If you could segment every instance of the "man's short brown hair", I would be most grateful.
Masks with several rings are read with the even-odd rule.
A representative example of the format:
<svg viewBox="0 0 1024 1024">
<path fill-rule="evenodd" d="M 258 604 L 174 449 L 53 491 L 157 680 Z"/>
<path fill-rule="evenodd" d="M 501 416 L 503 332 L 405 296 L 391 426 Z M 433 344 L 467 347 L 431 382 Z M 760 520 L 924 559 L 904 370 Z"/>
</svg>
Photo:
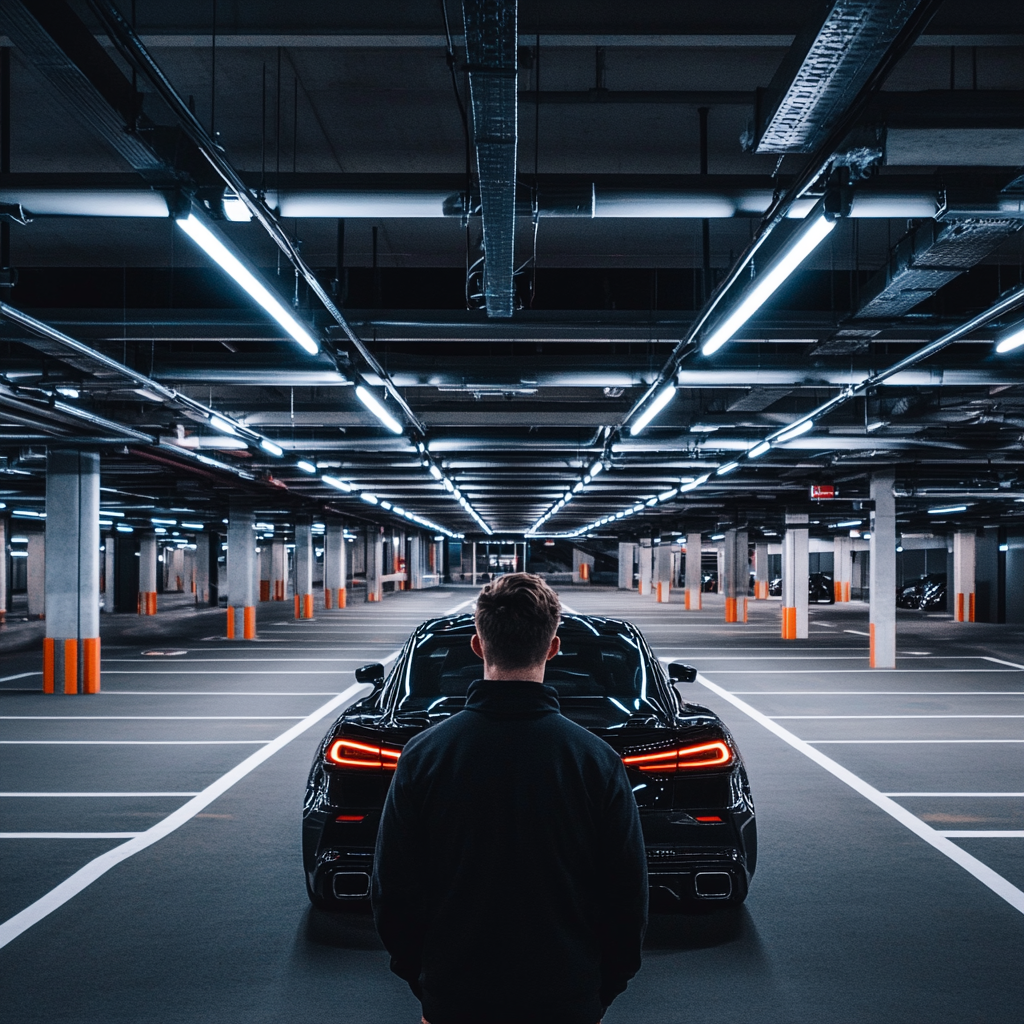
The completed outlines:
<svg viewBox="0 0 1024 1024">
<path fill-rule="evenodd" d="M 560 620 L 561 608 L 559 599 L 552 589 L 537 575 L 525 573 L 505 574 L 483 587 L 477 600 L 475 616 L 476 630 L 486 650 L 489 662 L 504 669 L 518 669 L 530 667 L 544 661 Z"/>
</svg>

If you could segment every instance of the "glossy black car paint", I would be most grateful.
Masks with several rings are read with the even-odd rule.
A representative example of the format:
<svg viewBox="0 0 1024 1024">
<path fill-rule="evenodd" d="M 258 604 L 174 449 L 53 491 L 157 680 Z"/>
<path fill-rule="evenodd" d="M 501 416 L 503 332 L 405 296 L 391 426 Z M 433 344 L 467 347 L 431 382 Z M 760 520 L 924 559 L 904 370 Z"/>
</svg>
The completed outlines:
<svg viewBox="0 0 1024 1024">
<path fill-rule="evenodd" d="M 754 809 L 746 772 L 734 739 L 716 714 L 701 705 L 682 700 L 673 682 L 692 681 L 695 670 L 677 663 L 664 670 L 635 626 L 618 620 L 576 615 L 564 617 L 559 631 L 564 644 L 586 642 L 587 634 L 626 637 L 636 646 L 646 674 L 646 701 L 633 710 L 604 698 L 560 698 L 562 712 L 605 740 L 624 757 L 723 739 L 734 755 L 730 765 L 660 774 L 626 766 L 639 808 L 648 857 L 653 906 L 671 910 L 701 903 L 738 904 L 745 898 L 756 866 L 757 846 Z M 338 909 L 367 898 L 376 834 L 392 772 L 386 769 L 342 768 L 329 764 L 325 754 L 338 737 L 400 749 L 413 735 L 461 710 L 447 701 L 435 711 L 402 711 L 405 672 L 416 645 L 433 633 L 468 643 L 474 629 L 471 615 L 426 621 L 413 633 L 386 679 L 381 666 L 366 666 L 356 672 L 357 679 L 374 685 L 374 691 L 350 707 L 335 721 L 320 744 L 309 775 L 303 814 L 302 843 L 307 890 L 314 905 L 324 909 Z"/>
</svg>

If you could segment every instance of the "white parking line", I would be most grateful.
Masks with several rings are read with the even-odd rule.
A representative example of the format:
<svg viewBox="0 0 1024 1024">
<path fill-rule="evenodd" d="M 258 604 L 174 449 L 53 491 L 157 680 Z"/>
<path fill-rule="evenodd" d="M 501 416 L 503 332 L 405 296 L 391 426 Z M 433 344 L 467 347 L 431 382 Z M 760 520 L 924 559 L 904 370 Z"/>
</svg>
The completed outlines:
<svg viewBox="0 0 1024 1024">
<path fill-rule="evenodd" d="M 943 674 L 947 673 L 962 674 L 1009 674 L 1012 670 L 1007 669 L 959 668 L 927 668 L 921 669 L 899 668 L 869 668 L 863 669 L 823 667 L 818 669 L 755 670 L 757 675 L 829 674 L 869 674 L 879 676 L 883 674 Z M 752 670 L 747 669 L 733 670 L 716 669 L 716 674 L 751 674 Z"/>
<path fill-rule="evenodd" d="M 1024 739 L 958 739 L 846 739 L 824 740 L 808 740 L 803 742 L 815 745 L 836 745 L 840 744 L 849 745 L 892 745 L 925 744 L 1013 744 L 1024 743 Z"/>
<path fill-rule="evenodd" d="M 749 704 L 698 673 L 697 681 L 735 707 L 877 806 L 944 855 L 958 864 L 1019 912 L 1024 913 L 1024 892 L 920 819 L 856 775 L 766 716 Z"/>
<path fill-rule="evenodd" d="M 1024 695 L 1024 691 L 891 691 L 867 690 L 856 691 L 812 690 L 765 691 L 755 690 L 753 691 L 729 691 L 736 695 L 798 695 L 835 696 L 860 695 L 879 696 L 904 695 L 917 696 L 928 695 L 951 696 L 1005 696 Z"/>
<path fill-rule="evenodd" d="M 1024 838 L 1024 830 L 943 830 L 938 835 L 948 838 Z"/>
<path fill-rule="evenodd" d="M 107 689 L 101 691 L 98 696 L 163 696 L 167 695 L 182 696 L 269 696 L 278 697 L 333 696 L 337 691 L 207 691 L 203 690 L 189 691 L 131 691 Z"/>
<path fill-rule="evenodd" d="M 889 720 L 922 719 L 1015 719 L 1024 718 L 1024 714 L 918 714 L 916 715 L 804 715 L 770 716 L 774 720 Z"/>
<path fill-rule="evenodd" d="M 261 675 L 287 676 L 302 675 L 320 675 L 341 674 L 349 670 L 339 669 L 307 670 L 270 670 L 266 671 L 252 670 L 218 670 L 198 669 L 190 670 L 184 667 L 172 669 L 102 670 L 103 677 L 122 675 L 134 676 L 147 675 L 177 675 L 181 674 L 210 676 L 221 675 L 240 675 L 244 676 Z M 333 659 L 337 660 L 362 661 L 365 659 Z M 999 671 L 997 670 L 982 670 L 986 671 Z"/>
<path fill-rule="evenodd" d="M 301 720 L 302 716 L 112 716 L 96 716 L 90 715 L 68 716 L 44 715 L 11 715 L 9 716 L 0 716 L 0 720 L 88 721 L 126 720 L 139 721 L 193 721 L 226 720 L 230 721 L 243 720 Z"/>
<path fill-rule="evenodd" d="M 134 838 L 144 834 L 139 832 L 0 832 L 0 839 L 125 839 Z"/>
<path fill-rule="evenodd" d="M 275 662 L 354 662 L 366 660 L 364 658 L 344 657 L 307 658 L 289 658 L 253 657 L 245 658 L 223 657 L 210 657 L 208 658 L 189 658 L 176 661 L 175 665 L 192 665 L 202 663 L 239 663 L 256 662 L 260 663 Z M 154 664 L 152 657 L 140 657 L 142 658 L 105 659 L 103 664 L 120 663 Z M 380 644 L 379 646 L 390 646 L 390 644 Z M 300 674 L 298 673 L 280 673 L 284 674 Z M 119 670 L 117 674 L 125 674 Z"/>
<path fill-rule="evenodd" d="M 190 797 L 198 795 L 199 791 L 185 791 L 179 792 L 161 791 L 149 792 L 0 792 L 0 798 L 129 798 L 152 797 Z"/>
<path fill-rule="evenodd" d="M 38 675 L 42 675 L 42 670 L 35 671 L 29 671 L 0 678 L 0 683 L 11 681 L 14 681 L 25 678 Z"/>
<path fill-rule="evenodd" d="M 1012 667 L 1020 670 L 1024 670 L 1024 665 L 1019 664 L 989 656 L 982 656 L 984 660 Z"/>
<path fill-rule="evenodd" d="M 882 795 L 890 797 L 920 797 L 925 798 L 942 797 L 989 798 L 1017 798 L 1024 797 L 1024 792 L 890 792 Z"/>
<path fill-rule="evenodd" d="M 843 632 L 845 633 L 863 636 L 870 637 L 870 633 L 858 630 L 848 629 L 844 629 Z"/>
<path fill-rule="evenodd" d="M 185 745 L 246 745 L 265 744 L 273 741 L 248 739 L 242 740 L 58 740 L 0 740 L 0 745 L 57 745 L 61 746 L 78 745 Z"/>
</svg>

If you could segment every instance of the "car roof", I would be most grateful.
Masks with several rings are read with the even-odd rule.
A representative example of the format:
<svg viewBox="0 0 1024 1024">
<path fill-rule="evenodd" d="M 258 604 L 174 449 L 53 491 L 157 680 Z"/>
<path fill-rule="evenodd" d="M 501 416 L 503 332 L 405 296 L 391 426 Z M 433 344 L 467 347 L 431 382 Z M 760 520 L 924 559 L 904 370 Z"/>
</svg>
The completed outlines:
<svg viewBox="0 0 1024 1024">
<path fill-rule="evenodd" d="M 625 630 L 633 636 L 643 636 L 631 622 L 607 617 L 569 613 L 562 616 L 558 632 L 562 634 L 567 632 L 584 634 L 614 636 Z M 441 632 L 462 633 L 469 633 L 475 630 L 475 620 L 473 615 L 469 613 L 441 617 L 423 622 L 415 631 L 416 635 Z"/>
</svg>

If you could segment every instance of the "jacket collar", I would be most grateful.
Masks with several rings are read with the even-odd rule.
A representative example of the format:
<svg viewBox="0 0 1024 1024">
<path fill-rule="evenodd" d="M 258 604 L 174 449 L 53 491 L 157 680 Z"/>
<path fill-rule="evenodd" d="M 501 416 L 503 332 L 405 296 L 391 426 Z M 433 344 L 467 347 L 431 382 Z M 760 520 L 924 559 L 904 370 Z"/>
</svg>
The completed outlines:
<svg viewBox="0 0 1024 1024">
<path fill-rule="evenodd" d="M 556 691 L 553 687 L 530 681 L 488 680 L 479 678 L 468 687 L 465 709 L 499 717 L 528 717 L 542 714 L 559 713 L 560 709 Z"/>
</svg>

